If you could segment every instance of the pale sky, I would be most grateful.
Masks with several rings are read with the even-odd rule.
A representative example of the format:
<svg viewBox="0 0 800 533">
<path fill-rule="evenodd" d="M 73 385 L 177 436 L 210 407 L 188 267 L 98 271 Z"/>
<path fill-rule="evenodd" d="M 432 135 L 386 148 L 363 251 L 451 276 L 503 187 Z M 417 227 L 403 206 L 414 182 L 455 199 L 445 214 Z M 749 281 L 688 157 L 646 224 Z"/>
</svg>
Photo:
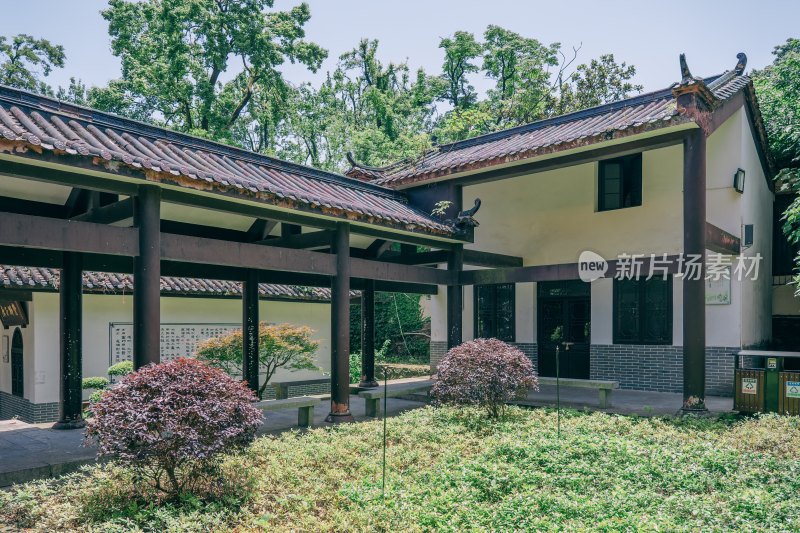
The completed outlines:
<svg viewBox="0 0 800 533">
<path fill-rule="evenodd" d="M 462 29 L 481 35 L 488 24 L 496 24 L 546 43 L 561 42 L 566 49 L 583 43 L 579 61 L 587 62 L 603 53 L 613 52 L 617 60 L 636 65 L 638 82 L 648 91 L 664 88 L 679 79 L 678 55 L 684 51 L 693 74 L 705 77 L 735 67 L 737 52 L 744 51 L 749 58 L 748 69 L 761 68 L 772 61 L 771 49 L 791 37 L 800 37 L 800 0 L 676 2 L 574 0 L 570 2 L 491 0 L 309 0 L 312 15 L 307 27 L 307 38 L 330 50 L 322 72 L 334 69 L 339 55 L 353 48 L 362 37 L 380 39 L 379 55 L 383 62 L 408 60 L 413 70 L 421 66 L 430 74 L 439 74 L 442 58 L 438 45 L 440 38 Z M 111 53 L 106 21 L 98 13 L 107 5 L 106 0 L 6 0 L 0 24 L 0 36 L 28 33 L 65 46 L 67 58 L 66 67 L 53 72 L 48 80 L 54 87 L 67 84 L 71 76 L 80 78 L 88 85 L 102 85 L 119 75 L 119 62 Z M 283 70 L 293 83 L 320 80 L 304 68 L 289 65 Z M 475 86 L 484 91 L 493 84 L 478 74 L 471 79 Z M 286 9 L 297 4 L 299 0 L 276 0 L 275 8 Z"/>
</svg>

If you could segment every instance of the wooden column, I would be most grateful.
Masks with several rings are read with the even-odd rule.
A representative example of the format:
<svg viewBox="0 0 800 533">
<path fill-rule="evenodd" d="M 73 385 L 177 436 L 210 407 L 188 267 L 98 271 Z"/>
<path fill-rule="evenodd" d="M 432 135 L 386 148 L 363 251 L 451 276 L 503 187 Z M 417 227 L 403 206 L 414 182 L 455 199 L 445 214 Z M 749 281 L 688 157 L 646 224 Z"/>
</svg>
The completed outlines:
<svg viewBox="0 0 800 533">
<path fill-rule="evenodd" d="M 73 429 L 83 427 L 85 422 L 82 416 L 82 259 L 81 253 L 71 252 L 64 252 L 59 287 L 60 317 L 60 371 L 61 375 L 59 413 L 59 420 L 54 424 L 53 429 Z"/>
<path fill-rule="evenodd" d="M 349 409 L 349 353 L 350 349 L 349 326 L 350 304 L 350 269 L 349 226 L 345 223 L 338 223 L 332 243 L 332 250 L 336 256 L 336 274 L 332 280 L 331 321 L 332 325 L 331 334 L 331 411 L 325 421 L 336 423 L 355 421 Z"/>
<path fill-rule="evenodd" d="M 448 349 L 455 347 L 462 343 L 462 316 L 463 298 L 462 287 L 458 281 L 460 272 L 463 270 L 463 247 L 459 246 L 450 252 L 448 260 L 448 271 L 450 272 L 452 281 L 447 287 L 447 345 Z"/>
<path fill-rule="evenodd" d="M 705 405 L 705 284 L 704 280 L 705 270 L 706 183 L 706 138 L 704 132 L 698 128 L 684 140 L 683 196 L 684 253 L 686 259 L 699 255 L 702 259 L 702 268 L 697 280 L 683 278 L 683 411 L 705 411 Z"/>
<path fill-rule="evenodd" d="M 243 380 L 247 382 L 248 386 L 254 393 L 258 394 L 259 388 L 259 306 L 258 271 L 251 269 L 247 271 L 247 279 L 242 283 L 243 305 Z"/>
<path fill-rule="evenodd" d="M 364 287 L 361 292 L 362 346 L 362 374 L 359 386 L 365 388 L 373 388 L 378 386 L 375 377 L 375 316 L 374 312 L 375 302 L 375 284 L 374 280 L 365 280 Z"/>
<path fill-rule="evenodd" d="M 154 186 L 139 186 L 139 193 L 135 198 L 134 221 L 139 231 L 139 254 L 134 260 L 134 353 L 133 360 L 135 370 L 148 364 L 160 362 L 160 207 L 161 190 Z"/>
</svg>

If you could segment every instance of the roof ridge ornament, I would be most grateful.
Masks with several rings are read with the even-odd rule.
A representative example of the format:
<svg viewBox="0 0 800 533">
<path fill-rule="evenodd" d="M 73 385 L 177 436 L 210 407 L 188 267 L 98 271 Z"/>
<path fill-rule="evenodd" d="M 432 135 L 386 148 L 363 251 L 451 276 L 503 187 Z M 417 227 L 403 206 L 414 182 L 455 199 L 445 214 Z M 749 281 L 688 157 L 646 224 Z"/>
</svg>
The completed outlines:
<svg viewBox="0 0 800 533">
<path fill-rule="evenodd" d="M 748 60 L 747 55 L 743 52 L 739 52 L 737 55 L 737 64 L 734 69 L 735 75 L 739 76 L 743 75 Z"/>
<path fill-rule="evenodd" d="M 679 58 L 681 71 L 681 81 L 675 84 L 671 87 L 674 97 L 678 100 L 681 96 L 690 95 L 694 95 L 700 99 L 707 108 L 711 109 L 719 103 L 720 99 L 716 96 L 703 79 L 694 76 L 689 69 L 686 59 L 685 53 L 681 53 Z"/>
<path fill-rule="evenodd" d="M 473 207 L 467 210 L 462 211 L 458 213 L 455 223 L 457 227 L 476 227 L 480 224 L 473 218 L 481 206 L 481 198 L 475 198 Z"/>
<path fill-rule="evenodd" d="M 686 61 L 686 54 L 681 52 L 679 59 L 682 79 L 681 80 L 680 85 L 687 85 L 696 82 L 701 80 L 693 76 L 690 71 L 688 65 Z"/>
</svg>

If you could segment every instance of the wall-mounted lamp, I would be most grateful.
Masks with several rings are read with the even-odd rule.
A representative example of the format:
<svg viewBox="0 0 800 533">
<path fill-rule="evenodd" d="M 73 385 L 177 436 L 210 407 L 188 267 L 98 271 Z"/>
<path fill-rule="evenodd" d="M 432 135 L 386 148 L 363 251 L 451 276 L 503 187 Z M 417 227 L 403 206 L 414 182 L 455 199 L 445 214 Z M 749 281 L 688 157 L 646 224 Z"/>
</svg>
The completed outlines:
<svg viewBox="0 0 800 533">
<path fill-rule="evenodd" d="M 745 170 L 738 168 L 734 176 L 734 188 L 737 192 L 742 193 L 744 192 L 745 182 Z"/>
</svg>

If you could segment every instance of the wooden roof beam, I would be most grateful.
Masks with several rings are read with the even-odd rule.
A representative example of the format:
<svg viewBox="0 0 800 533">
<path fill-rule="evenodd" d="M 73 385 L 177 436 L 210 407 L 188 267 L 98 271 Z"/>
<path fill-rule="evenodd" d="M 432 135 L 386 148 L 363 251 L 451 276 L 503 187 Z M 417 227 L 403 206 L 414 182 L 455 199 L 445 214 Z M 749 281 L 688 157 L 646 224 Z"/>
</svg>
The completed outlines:
<svg viewBox="0 0 800 533">
<path fill-rule="evenodd" d="M 463 261 L 465 265 L 495 268 L 510 268 L 523 266 L 523 258 L 509 255 L 474 250 L 465 248 L 463 251 Z"/>
<path fill-rule="evenodd" d="M 133 196 L 105 205 L 92 208 L 81 214 L 71 217 L 71 220 L 109 224 L 121 221 L 133 217 Z"/>
<path fill-rule="evenodd" d="M 330 247 L 333 232 L 329 230 L 318 231 L 300 234 L 292 234 L 279 238 L 265 239 L 254 243 L 269 246 L 275 246 L 284 248 L 301 249 L 309 249 L 326 247 Z"/>
</svg>

